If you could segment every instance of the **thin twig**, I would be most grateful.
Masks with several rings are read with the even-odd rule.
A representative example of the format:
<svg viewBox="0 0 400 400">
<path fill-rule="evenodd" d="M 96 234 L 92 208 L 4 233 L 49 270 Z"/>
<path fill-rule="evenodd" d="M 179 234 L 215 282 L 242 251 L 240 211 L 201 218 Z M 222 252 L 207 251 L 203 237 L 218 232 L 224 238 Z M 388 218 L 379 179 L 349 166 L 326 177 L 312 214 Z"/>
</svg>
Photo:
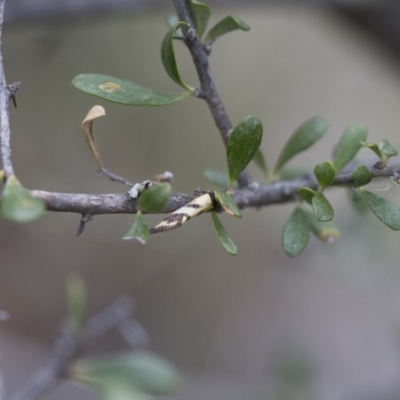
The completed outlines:
<svg viewBox="0 0 400 400">
<path fill-rule="evenodd" d="M 3 61 L 3 54 L 2 31 L 4 18 L 5 0 L 0 0 L 0 143 L 1 149 L 0 149 L 2 165 L 6 176 L 14 175 L 14 171 L 11 157 L 10 136 L 9 111 L 10 93 L 6 83 Z"/>
<path fill-rule="evenodd" d="M 173 0 L 173 1 L 179 20 L 187 22 L 190 28 L 183 26 L 182 30 L 184 34 L 184 41 L 191 54 L 199 79 L 201 96 L 206 102 L 209 108 L 215 123 L 219 131 L 223 141 L 226 147 L 232 127 L 232 125 L 227 113 L 223 102 L 219 95 L 211 75 L 211 69 L 208 60 L 208 53 L 195 32 L 194 26 L 188 5 L 187 0 Z M 245 169 L 238 178 L 238 183 L 241 188 L 251 186 L 253 180 L 249 171 Z"/>
<path fill-rule="evenodd" d="M 18 392 L 11 397 L 11 400 L 34 400 L 42 397 L 54 387 L 65 374 L 70 363 L 72 361 L 84 351 L 87 345 L 92 345 L 93 341 L 103 336 L 112 329 L 121 330 L 126 323 L 131 323 L 130 327 L 135 327 L 138 331 L 135 336 L 137 341 L 129 344 L 135 347 L 140 346 L 146 343 L 148 338 L 143 328 L 140 324 L 132 315 L 134 308 L 134 302 L 130 297 L 122 296 L 115 300 L 93 317 L 89 319 L 84 330 L 81 334 L 77 334 L 76 330 L 70 328 L 69 323 L 64 323 L 62 331 L 55 341 L 49 357 L 33 376 L 28 380 Z"/>
</svg>

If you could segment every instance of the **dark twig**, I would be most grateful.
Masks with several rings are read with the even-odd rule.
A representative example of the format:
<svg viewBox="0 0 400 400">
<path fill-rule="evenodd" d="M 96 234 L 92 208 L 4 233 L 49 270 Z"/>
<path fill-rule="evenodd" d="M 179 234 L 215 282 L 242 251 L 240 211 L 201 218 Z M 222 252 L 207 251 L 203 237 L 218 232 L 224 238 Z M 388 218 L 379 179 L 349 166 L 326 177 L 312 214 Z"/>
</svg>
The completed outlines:
<svg viewBox="0 0 400 400">
<path fill-rule="evenodd" d="M 206 101 L 223 141 L 226 147 L 232 127 L 231 123 L 222 100 L 219 95 L 211 75 L 211 69 L 208 60 L 209 51 L 203 45 L 195 32 L 193 23 L 189 8 L 186 0 L 173 0 L 173 1 L 179 20 L 187 22 L 189 27 L 182 27 L 183 32 L 185 37 L 184 41 L 191 54 L 200 82 L 200 89 L 201 97 Z M 246 187 L 254 183 L 250 173 L 247 169 L 242 172 L 238 178 L 239 187 Z"/>
<path fill-rule="evenodd" d="M 102 175 L 108 178 L 112 181 L 118 182 L 130 187 L 134 186 L 134 183 L 131 182 L 122 177 L 115 174 L 103 168 L 99 168 L 96 172 L 100 175 Z"/>
<path fill-rule="evenodd" d="M 70 362 L 72 361 L 83 352 L 88 344 L 92 344 L 93 340 L 103 336 L 112 329 L 120 330 L 125 324 L 130 323 L 138 332 L 131 334 L 136 334 L 137 341 L 133 343 L 127 342 L 135 347 L 141 346 L 146 343 L 148 339 L 147 334 L 143 328 L 139 323 L 132 315 L 134 308 L 134 303 L 132 299 L 126 296 L 122 296 L 115 300 L 88 321 L 83 332 L 80 334 L 66 322 L 59 336 L 55 341 L 50 355 L 46 361 L 24 386 L 10 400 L 34 400 L 42 397 L 53 388 L 66 373 Z"/>
<path fill-rule="evenodd" d="M 91 221 L 93 220 L 93 216 L 90 214 L 83 214 L 81 217 L 80 223 L 78 228 L 76 236 L 79 236 L 84 232 L 86 224 Z"/>
<path fill-rule="evenodd" d="M 1 149 L 0 149 L 2 165 L 6 176 L 14 175 L 14 171 L 11 157 L 10 136 L 9 111 L 10 91 L 6 83 L 3 61 L 3 54 L 2 31 L 4 18 L 5 0 L 0 0 L 0 143 Z"/>
</svg>

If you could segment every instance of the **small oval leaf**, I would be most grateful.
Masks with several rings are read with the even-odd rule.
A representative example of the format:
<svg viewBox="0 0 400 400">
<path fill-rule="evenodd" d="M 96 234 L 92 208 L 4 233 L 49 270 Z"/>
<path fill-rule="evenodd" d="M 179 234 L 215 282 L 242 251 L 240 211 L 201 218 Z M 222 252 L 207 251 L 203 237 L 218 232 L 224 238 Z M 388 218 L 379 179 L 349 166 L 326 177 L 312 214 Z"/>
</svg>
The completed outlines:
<svg viewBox="0 0 400 400">
<path fill-rule="evenodd" d="M 292 158 L 299 153 L 307 149 L 323 136 L 327 131 L 329 127 L 326 121 L 320 117 L 313 117 L 304 123 L 293 133 L 280 153 L 274 172 L 276 173 Z"/>
<path fill-rule="evenodd" d="M 75 380 L 84 384 L 91 386 L 95 389 L 110 387 L 117 383 L 121 386 L 126 388 L 126 391 L 133 390 L 139 390 L 144 393 L 155 395 L 165 395 L 175 393 L 179 384 L 179 378 L 175 369 L 168 363 L 156 355 L 142 351 L 136 351 L 134 352 L 126 352 L 104 357 L 97 360 L 80 360 L 72 364 L 68 372 L 70 377 Z"/>
<path fill-rule="evenodd" d="M 184 83 L 180 76 L 177 65 L 176 61 L 173 41 L 174 41 L 175 32 L 179 29 L 184 26 L 189 26 L 186 22 L 182 21 L 178 21 L 167 33 L 164 38 L 162 42 L 161 49 L 161 59 L 165 70 L 171 79 L 176 83 L 185 89 L 189 91 L 193 90 L 191 87 Z"/>
<path fill-rule="evenodd" d="M 205 4 L 195 0 L 190 0 L 188 4 L 190 8 L 193 20 L 197 34 L 200 39 L 203 35 L 207 26 L 210 15 L 210 10 L 209 6 Z"/>
<path fill-rule="evenodd" d="M 364 142 L 366 141 L 360 141 L 361 146 L 365 148 L 368 148 L 376 154 L 380 159 L 382 158 L 382 154 L 380 150 L 379 149 L 378 145 L 374 143 Z"/>
<path fill-rule="evenodd" d="M 136 218 L 133 225 L 123 237 L 124 240 L 137 239 L 141 244 L 145 244 L 149 238 L 150 234 L 149 233 L 149 229 L 140 210 L 138 210 L 137 213 Z"/>
<path fill-rule="evenodd" d="M 215 193 L 217 201 L 222 207 L 227 214 L 239 218 L 243 217 L 242 216 L 235 202 L 232 197 L 232 195 L 228 192 L 220 192 L 216 191 Z"/>
<path fill-rule="evenodd" d="M 225 229 L 219 220 L 214 210 L 211 214 L 212 222 L 214 230 L 218 239 L 227 252 L 232 255 L 236 255 L 237 253 L 237 248 L 233 241 L 232 240 L 228 235 Z"/>
<path fill-rule="evenodd" d="M 379 145 L 379 148 L 382 153 L 389 158 L 397 155 L 397 152 L 386 139 L 382 139 Z"/>
<path fill-rule="evenodd" d="M 400 207 L 384 198 L 364 189 L 360 189 L 360 192 L 367 203 L 371 209 L 378 219 L 390 228 L 394 230 L 400 230 Z"/>
<path fill-rule="evenodd" d="M 332 220 L 334 216 L 334 211 L 331 205 L 324 195 L 320 192 L 316 192 L 312 199 L 312 206 L 314 214 L 317 219 L 322 222 L 326 222 Z"/>
<path fill-rule="evenodd" d="M 359 124 L 352 124 L 345 130 L 340 139 L 336 149 L 333 162 L 336 172 L 340 172 L 355 156 L 362 146 L 361 142 L 365 142 L 368 134 L 367 128 L 363 125 Z"/>
<path fill-rule="evenodd" d="M 45 210 L 45 204 L 40 200 L 35 198 L 23 187 L 15 176 L 12 175 L 8 177 L 3 190 L 0 206 L 0 213 L 3 218 L 12 220 L 18 222 L 30 222 L 41 217 Z"/>
<path fill-rule="evenodd" d="M 285 224 L 283 231 L 282 240 L 284 250 L 289 257 L 294 257 L 301 253 L 307 245 L 309 238 L 310 227 L 304 211 L 297 206 Z"/>
<path fill-rule="evenodd" d="M 165 106 L 185 99 L 193 94 L 187 91 L 175 94 L 162 92 L 147 88 L 130 81 L 116 78 L 111 76 L 98 74 L 82 74 L 75 77 L 71 84 L 76 88 L 91 95 L 96 96 L 108 101 L 129 106 Z"/>
<path fill-rule="evenodd" d="M 245 23 L 238 18 L 234 16 L 227 16 L 220 21 L 212 28 L 210 30 L 205 37 L 204 42 L 207 43 L 214 41 L 219 37 L 231 31 L 235 30 L 250 31 L 250 26 Z"/>
<path fill-rule="evenodd" d="M 328 243 L 332 243 L 340 238 L 340 232 L 332 221 L 324 222 L 318 221 L 313 213 L 308 212 L 304 211 L 309 223 L 311 231 L 318 239 L 324 242 Z"/>
<path fill-rule="evenodd" d="M 300 187 L 298 190 L 298 192 L 301 198 L 311 205 L 312 203 L 312 199 L 314 196 L 316 192 L 313 190 L 307 187 Z"/>
<path fill-rule="evenodd" d="M 372 174 L 370 170 L 367 166 L 363 165 L 358 165 L 354 170 L 352 175 L 355 182 L 357 186 L 362 186 L 366 185 L 371 182 L 372 178 Z"/>
<path fill-rule="evenodd" d="M 171 191 L 171 184 L 164 182 L 162 183 L 158 183 L 145 190 L 141 194 L 138 199 L 138 204 L 141 209 L 142 210 L 148 213 L 157 213 L 162 211 L 169 198 Z"/>
<path fill-rule="evenodd" d="M 335 179 L 336 173 L 335 169 L 333 165 L 330 161 L 326 161 L 316 165 L 314 169 L 314 173 L 320 186 L 325 187 L 331 185 Z"/>
<path fill-rule="evenodd" d="M 241 172 L 243 171 L 253 158 L 262 141 L 263 129 L 261 121 L 255 115 L 250 115 L 242 120 L 232 131 L 228 140 L 226 152 L 229 175 L 230 179 L 229 182 L 229 186 L 231 186 Z"/>
</svg>

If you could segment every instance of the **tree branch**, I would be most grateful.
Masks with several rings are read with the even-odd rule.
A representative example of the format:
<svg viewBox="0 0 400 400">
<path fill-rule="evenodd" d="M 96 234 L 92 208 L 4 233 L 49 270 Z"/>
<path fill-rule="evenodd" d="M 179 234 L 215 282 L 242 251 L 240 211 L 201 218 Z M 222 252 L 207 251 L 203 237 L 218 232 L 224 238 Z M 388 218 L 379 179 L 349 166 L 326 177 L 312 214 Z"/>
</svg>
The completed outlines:
<svg viewBox="0 0 400 400">
<path fill-rule="evenodd" d="M 59 193 L 33 190 L 29 192 L 35 197 L 45 202 L 48 211 L 67 212 L 93 215 L 108 214 L 134 214 L 138 211 L 136 199 L 132 199 L 128 194 L 101 194 L 97 195 L 85 194 Z M 286 181 L 278 181 L 268 184 L 260 184 L 255 188 L 242 188 L 234 191 L 233 197 L 239 208 L 259 208 L 265 206 L 293 201 L 297 199 L 297 192 L 300 187 L 308 187 L 314 189 L 318 189 L 318 184 L 315 178 L 314 174 L 310 173 L 298 178 Z M 180 193 L 171 195 L 169 200 L 161 213 L 170 213 L 182 207 L 197 197 L 199 194 L 183 194 Z M 400 166 L 387 166 L 383 169 L 372 166 L 370 170 L 374 178 L 392 177 L 397 180 L 400 176 Z M 350 186 L 354 186 L 354 180 L 350 171 L 346 169 L 338 175 L 332 185 L 340 186 L 345 185 Z"/>
</svg>

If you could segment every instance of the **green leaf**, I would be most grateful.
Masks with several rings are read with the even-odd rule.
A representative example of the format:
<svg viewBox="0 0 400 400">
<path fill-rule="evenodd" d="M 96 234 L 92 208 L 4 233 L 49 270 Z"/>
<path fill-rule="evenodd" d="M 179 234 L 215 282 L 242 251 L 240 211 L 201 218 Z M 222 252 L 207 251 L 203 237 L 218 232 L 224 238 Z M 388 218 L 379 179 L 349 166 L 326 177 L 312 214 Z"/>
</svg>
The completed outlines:
<svg viewBox="0 0 400 400">
<path fill-rule="evenodd" d="M 204 175 L 207 180 L 212 183 L 219 187 L 224 188 L 228 187 L 229 183 L 229 175 L 226 173 L 215 170 L 209 169 L 204 170 Z M 234 182 L 233 186 L 231 187 L 236 188 L 238 187 L 237 182 Z"/>
<path fill-rule="evenodd" d="M 297 206 L 285 224 L 283 231 L 282 239 L 283 245 L 284 250 L 289 257 L 294 257 L 301 253 L 307 245 L 309 238 L 310 227 L 306 216 L 305 211 L 298 207 Z"/>
<path fill-rule="evenodd" d="M 319 117 L 315 117 L 308 120 L 299 127 L 291 136 L 282 150 L 280 154 L 274 171 L 276 173 L 292 158 L 299 153 L 307 149 L 322 137 L 327 131 L 329 126 L 323 118 Z"/>
<path fill-rule="evenodd" d="M 71 378 L 81 383 L 92 387 L 98 390 L 106 388 L 110 388 L 117 383 L 119 387 L 124 388 L 126 392 L 133 391 L 139 391 L 153 395 L 164 395 L 171 394 L 176 392 L 179 384 L 179 378 L 175 369 L 168 363 L 156 355 L 142 351 L 133 351 L 104 357 L 97 360 L 80 360 L 72 364 L 68 372 Z"/>
<path fill-rule="evenodd" d="M 306 216 L 312 233 L 320 240 L 324 242 L 331 243 L 335 241 L 340 238 L 340 232 L 332 221 L 324 222 L 318 221 L 314 214 L 306 211 L 304 211 Z"/>
<path fill-rule="evenodd" d="M 341 137 L 336 149 L 333 162 L 336 172 L 340 172 L 355 156 L 360 149 L 362 145 L 360 142 L 365 142 L 368 132 L 365 126 L 360 124 L 352 124 L 345 130 Z"/>
<path fill-rule="evenodd" d="M 400 230 L 400 207 L 384 198 L 364 189 L 359 189 L 364 198 L 371 209 L 378 219 L 390 228 L 394 230 Z"/>
<path fill-rule="evenodd" d="M 69 320 L 70 325 L 74 331 L 79 331 L 83 328 L 85 319 L 86 307 L 87 293 L 85 284 L 81 276 L 77 274 L 72 274 L 66 279 L 67 309 L 67 313 Z"/>
<path fill-rule="evenodd" d="M 138 210 L 137 213 L 136 218 L 133 225 L 123 237 L 123 239 L 127 240 L 134 239 L 138 240 L 141 244 L 145 244 L 149 238 L 149 236 L 150 236 L 148 227 L 140 210 Z"/>
<path fill-rule="evenodd" d="M 316 165 L 314 169 L 314 173 L 320 186 L 325 187 L 331 185 L 335 179 L 336 173 L 335 169 L 333 165 L 330 161 L 326 161 Z"/>
<path fill-rule="evenodd" d="M 176 61 L 173 40 L 174 40 L 175 32 L 179 29 L 184 26 L 189 26 L 186 22 L 182 21 L 178 21 L 167 33 L 164 38 L 162 42 L 161 49 L 161 57 L 162 63 L 167 73 L 172 80 L 179 85 L 188 91 L 192 91 L 193 89 L 182 81 L 178 69 Z"/>
<path fill-rule="evenodd" d="M 232 131 L 229 138 L 226 151 L 228 168 L 230 180 L 229 181 L 229 186 L 231 186 L 238 176 L 246 167 L 253 158 L 262 141 L 263 129 L 261 121 L 255 115 L 250 115 L 243 119 Z"/>
<path fill-rule="evenodd" d="M 372 179 L 372 174 L 370 170 L 367 166 L 363 165 L 358 165 L 354 170 L 352 175 L 355 182 L 357 186 L 363 186 L 369 184 Z"/>
<path fill-rule="evenodd" d="M 383 157 L 381 152 L 379 149 L 378 145 L 374 143 L 364 142 L 366 141 L 360 141 L 361 146 L 367 148 L 368 148 L 374 152 L 380 159 Z"/>
<path fill-rule="evenodd" d="M 41 217 L 45 210 L 45 204 L 40 200 L 35 198 L 23 187 L 15 176 L 12 175 L 8 177 L 3 190 L 0 206 L 0 213 L 3 218 L 12 220 L 18 222 L 30 222 Z"/>
<path fill-rule="evenodd" d="M 200 39 L 203 35 L 207 26 L 210 15 L 210 10 L 209 6 L 205 4 L 195 0 L 190 0 L 188 4 L 190 8 L 193 20 L 197 34 Z"/>
<path fill-rule="evenodd" d="M 390 144 L 386 139 L 382 139 L 379 145 L 380 151 L 388 158 L 392 157 L 397 155 L 397 152 Z"/>
<path fill-rule="evenodd" d="M 106 75 L 96 74 L 82 74 L 75 77 L 71 84 L 78 89 L 91 95 L 99 97 L 105 100 L 129 106 L 165 106 L 185 99 L 191 96 L 191 92 L 176 93 L 176 94 L 157 91 L 137 84 L 127 80 L 120 79 Z"/>
<path fill-rule="evenodd" d="M 219 220 L 214 210 L 211 214 L 212 222 L 214 230 L 218 239 L 227 252 L 232 255 L 236 255 L 237 253 L 237 248 L 233 241 L 232 240 L 228 235 L 225 229 Z"/>
<path fill-rule="evenodd" d="M 242 216 L 235 202 L 232 197 L 232 195 L 228 192 L 220 192 L 216 191 L 215 193 L 217 201 L 222 207 L 227 214 L 240 218 L 242 217 Z"/>
<path fill-rule="evenodd" d="M 141 392 L 136 388 L 132 385 L 126 385 L 126 383 L 117 378 L 115 379 L 109 379 L 105 381 L 98 382 L 95 389 L 99 392 L 103 400 L 150 400 L 148 395 Z"/>
<path fill-rule="evenodd" d="M 173 28 L 175 24 L 179 22 L 179 20 L 176 14 L 170 14 L 166 17 L 166 21 L 168 28 Z M 181 29 L 177 29 L 175 33 L 175 38 L 180 37 L 178 38 L 183 38 L 183 34 Z"/>
<path fill-rule="evenodd" d="M 298 190 L 298 192 L 301 198 L 311 205 L 312 203 L 312 199 L 314 196 L 316 192 L 313 190 L 307 187 L 300 187 Z"/>
<path fill-rule="evenodd" d="M 312 206 L 314 214 L 317 219 L 322 222 L 326 222 L 332 220 L 334 216 L 334 211 L 331 205 L 324 195 L 320 192 L 316 192 L 312 199 Z"/>
<path fill-rule="evenodd" d="M 250 26 L 245 23 L 238 18 L 234 16 L 227 16 L 217 23 L 207 34 L 204 40 L 205 43 L 208 43 L 214 41 L 219 37 L 231 31 L 235 30 L 250 31 Z"/>
<path fill-rule="evenodd" d="M 138 204 L 140 208 L 144 211 L 148 213 L 157 213 L 162 211 L 169 198 L 171 191 L 171 184 L 164 182 L 162 183 L 158 183 L 143 191 L 138 199 Z"/>
<path fill-rule="evenodd" d="M 269 173 L 266 161 L 265 160 L 264 156 L 260 148 L 258 148 L 254 155 L 253 160 L 252 160 L 263 173 L 266 178 L 269 179 Z"/>
</svg>

